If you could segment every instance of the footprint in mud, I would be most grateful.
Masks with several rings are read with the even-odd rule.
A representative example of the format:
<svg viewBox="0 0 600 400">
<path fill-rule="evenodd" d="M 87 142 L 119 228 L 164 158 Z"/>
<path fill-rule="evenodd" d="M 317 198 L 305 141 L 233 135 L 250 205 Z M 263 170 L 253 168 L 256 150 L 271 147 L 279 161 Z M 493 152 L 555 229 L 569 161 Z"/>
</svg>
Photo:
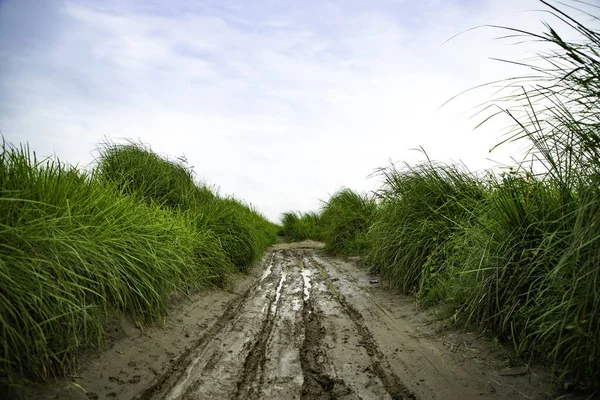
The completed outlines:
<svg viewBox="0 0 600 400">
<path fill-rule="evenodd" d="M 115 382 L 121 385 L 127 384 L 126 383 L 126 382 L 120 378 L 118 377 L 113 376 L 109 376 L 108 379 L 111 382 Z"/>
</svg>

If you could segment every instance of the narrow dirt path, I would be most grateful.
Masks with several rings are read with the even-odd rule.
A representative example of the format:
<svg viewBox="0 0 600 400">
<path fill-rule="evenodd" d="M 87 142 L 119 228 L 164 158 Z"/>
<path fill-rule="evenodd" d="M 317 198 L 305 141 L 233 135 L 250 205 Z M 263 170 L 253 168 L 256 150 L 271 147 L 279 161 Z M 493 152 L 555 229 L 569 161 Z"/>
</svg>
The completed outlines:
<svg viewBox="0 0 600 400">
<path fill-rule="evenodd" d="M 317 242 L 276 245 L 266 253 L 256 277 L 247 279 L 236 294 L 213 293 L 182 308 L 188 319 L 171 319 L 162 335 L 158 330 L 119 342 L 110 350 L 83 370 L 70 384 L 57 385 L 58 389 L 41 391 L 33 397 L 73 398 L 170 399 L 483 399 L 542 398 L 550 389 L 543 376 L 527 370 L 527 374 L 504 374 L 499 368 L 500 363 L 481 340 L 460 333 L 442 334 L 431 330 L 432 323 L 418 314 L 408 298 L 392 294 L 351 262 L 327 257 Z M 146 351 L 168 341 L 180 344 L 167 352 L 168 360 L 158 352 L 152 364 Z"/>
</svg>

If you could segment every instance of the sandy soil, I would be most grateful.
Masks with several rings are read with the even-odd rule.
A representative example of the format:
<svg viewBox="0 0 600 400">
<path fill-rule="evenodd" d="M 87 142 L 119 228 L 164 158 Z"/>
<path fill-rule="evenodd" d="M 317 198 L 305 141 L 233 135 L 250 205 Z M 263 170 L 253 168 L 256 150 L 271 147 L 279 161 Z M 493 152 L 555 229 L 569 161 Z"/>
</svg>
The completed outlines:
<svg viewBox="0 0 600 400">
<path fill-rule="evenodd" d="M 474 334 L 439 329 L 441 324 L 428 315 L 417 311 L 411 299 L 391 292 L 352 261 L 328 257 L 316 241 L 297 244 L 280 244 L 267 251 L 255 275 L 240 279 L 232 291 L 209 291 L 179 304 L 165 321 L 164 326 L 145 330 L 132 326 L 121 328 L 122 336 L 109 350 L 86 361 L 76 376 L 27 394 L 27 398 L 92 399 L 334 399 L 528 399 L 552 397 L 548 374 L 528 366 L 506 369 L 505 353 L 491 342 Z"/>
</svg>

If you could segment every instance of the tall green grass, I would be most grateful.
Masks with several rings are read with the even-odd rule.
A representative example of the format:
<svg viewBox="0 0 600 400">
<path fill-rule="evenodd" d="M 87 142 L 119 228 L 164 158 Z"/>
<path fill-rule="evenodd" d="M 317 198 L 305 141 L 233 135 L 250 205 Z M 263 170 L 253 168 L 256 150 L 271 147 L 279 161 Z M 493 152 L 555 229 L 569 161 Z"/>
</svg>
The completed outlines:
<svg viewBox="0 0 600 400">
<path fill-rule="evenodd" d="M 194 180 L 193 170 L 181 160 L 172 160 L 158 155 L 147 145 L 130 141 L 125 144 L 106 142 L 99 147 L 98 170 L 101 176 L 114 183 L 123 194 L 134 194 L 149 202 L 157 202 L 161 205 L 187 210 L 207 201 L 214 199 L 215 195 L 206 187 L 197 185 Z"/>
<path fill-rule="evenodd" d="M 289 240 L 294 241 L 300 241 L 310 239 L 318 241 L 322 240 L 322 230 L 321 215 L 316 212 L 309 212 L 303 213 L 290 211 L 282 214 L 281 219 L 281 225 L 280 234 Z"/>
<path fill-rule="evenodd" d="M 428 162 L 412 167 L 406 164 L 402 170 L 392 166 L 378 170 L 383 179 L 383 184 L 378 194 L 382 199 L 367 237 L 369 244 L 368 260 L 374 271 L 379 273 L 394 286 L 405 292 L 422 296 L 437 285 L 438 281 L 446 279 L 447 262 L 451 262 L 455 244 L 476 214 L 477 209 L 486 198 L 485 185 L 472 174 L 461 167 Z"/>
<path fill-rule="evenodd" d="M 277 227 L 253 209 L 236 200 L 220 198 L 205 188 L 195 185 L 189 171 L 140 147 L 127 146 L 111 148 L 100 161 L 101 168 L 86 173 L 52 159 L 38 159 L 26 146 L 16 147 L 3 143 L 0 158 L 0 338 L 0 382 L 17 382 L 23 378 L 41 379 L 73 371 L 78 350 L 84 347 L 98 348 L 103 345 L 105 325 L 116 316 L 126 315 L 142 323 L 158 322 L 165 314 L 173 294 L 225 282 L 235 268 L 247 268 L 266 246 L 275 241 Z"/>
<path fill-rule="evenodd" d="M 595 378 L 600 370 L 598 355 L 600 345 L 598 264 L 598 234 L 588 223 L 596 224 L 597 198 L 590 198 L 588 193 L 565 204 L 565 194 L 557 184 L 530 176 L 508 176 L 498 179 L 488 202 L 482 207 L 478 221 L 469 232 L 469 243 L 464 243 L 459 250 L 463 267 L 452 286 L 461 292 L 453 300 L 463 307 L 463 314 L 468 322 L 493 328 L 500 339 L 513 345 L 517 355 L 526 360 L 544 360 L 554 366 L 558 374 L 570 382 L 587 389 L 596 385 Z"/>
<path fill-rule="evenodd" d="M 197 230 L 201 232 L 209 231 L 218 239 L 220 246 L 233 265 L 242 271 L 249 267 L 276 238 L 276 226 L 249 206 L 233 198 L 223 198 L 216 195 L 204 186 L 200 186 L 195 183 L 192 171 L 184 162 L 171 160 L 159 156 L 148 147 L 142 144 L 131 142 L 124 144 L 105 143 L 100 150 L 99 171 L 101 176 L 115 185 L 125 194 L 134 194 L 150 203 L 169 208 L 177 212 L 185 212 L 192 219 Z"/>
<path fill-rule="evenodd" d="M 362 254 L 367 248 L 366 234 L 373 221 L 377 205 L 375 197 L 359 193 L 347 188 L 342 188 L 333 195 L 328 201 L 324 202 L 320 212 L 311 212 L 303 213 L 290 211 L 283 213 L 281 218 L 282 226 L 279 233 L 293 241 L 298 241 L 310 239 L 324 242 L 326 250 L 333 254 L 350 255 Z"/>
<path fill-rule="evenodd" d="M 234 266 L 243 271 L 252 265 L 262 254 L 266 247 L 274 243 L 276 239 L 278 227 L 247 205 L 233 198 L 224 198 L 216 197 L 211 200 L 200 203 L 194 206 L 191 213 L 196 229 L 203 231 L 211 231 L 219 238 L 221 246 Z"/>
<path fill-rule="evenodd" d="M 528 174 L 524 177 L 506 177 L 498 184 L 491 202 L 482 214 L 479 231 L 480 245 L 472 247 L 476 257 L 481 256 L 481 262 L 468 267 L 477 277 L 475 289 L 466 304 L 470 319 L 489 324 L 514 344 L 517 353 L 549 362 L 566 382 L 600 393 L 600 236 L 598 232 L 600 172 L 600 33 L 583 25 L 568 14 L 543 0 L 552 15 L 580 38 L 575 41 L 567 41 L 547 23 L 544 34 L 505 29 L 546 43 L 554 47 L 529 65 L 536 75 L 533 81 L 530 76 L 512 80 L 505 95 L 501 95 L 496 102 L 501 110 L 515 121 L 514 129 L 506 140 L 529 140 L 532 144 L 533 171 L 543 171 L 540 175 Z M 591 18 L 592 14 L 580 13 L 580 18 Z M 520 92 L 512 91 L 518 83 Z"/>
<path fill-rule="evenodd" d="M 373 197 L 365 194 L 361 194 L 347 188 L 343 188 L 337 192 L 325 203 L 321 214 L 322 228 L 322 234 L 325 244 L 325 249 L 334 254 L 355 255 L 360 254 L 366 250 L 368 245 L 366 238 L 366 234 L 372 222 L 376 208 L 376 203 Z"/>
</svg>

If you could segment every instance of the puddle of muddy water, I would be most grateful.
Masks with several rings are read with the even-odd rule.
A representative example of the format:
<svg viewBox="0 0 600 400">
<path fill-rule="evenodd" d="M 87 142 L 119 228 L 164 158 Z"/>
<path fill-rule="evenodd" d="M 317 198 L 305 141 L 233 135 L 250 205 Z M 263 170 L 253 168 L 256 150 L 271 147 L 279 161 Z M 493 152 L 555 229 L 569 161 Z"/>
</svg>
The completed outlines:
<svg viewBox="0 0 600 400">
<path fill-rule="evenodd" d="M 276 290 L 275 300 L 274 301 L 272 305 L 272 308 L 274 305 L 275 309 L 276 309 L 280 298 L 283 285 L 286 280 L 287 274 L 284 270 L 282 273 L 279 284 Z M 273 311 L 275 310 L 270 310 Z"/>
<path fill-rule="evenodd" d="M 267 267 L 263 273 L 260 280 L 262 281 L 268 277 L 271 274 L 272 268 L 274 264 L 275 253 L 272 253 L 270 262 L 269 263 Z"/>
<path fill-rule="evenodd" d="M 308 301 L 310 297 L 311 283 L 311 279 L 312 271 L 309 269 L 304 269 L 300 272 L 303 278 L 304 284 L 303 289 L 304 287 L 304 301 Z"/>
</svg>

